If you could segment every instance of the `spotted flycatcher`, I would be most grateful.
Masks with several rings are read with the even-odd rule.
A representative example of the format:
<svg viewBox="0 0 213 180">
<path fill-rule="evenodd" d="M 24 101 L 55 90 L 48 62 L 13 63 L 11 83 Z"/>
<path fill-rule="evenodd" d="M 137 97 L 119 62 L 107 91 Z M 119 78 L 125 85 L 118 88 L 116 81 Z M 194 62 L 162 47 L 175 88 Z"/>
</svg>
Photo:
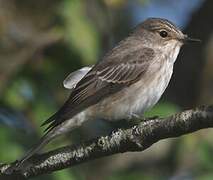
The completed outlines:
<svg viewBox="0 0 213 180">
<path fill-rule="evenodd" d="M 146 110 L 156 104 L 167 87 L 173 72 L 173 66 L 182 45 L 188 41 L 197 41 L 196 39 L 192 39 L 185 35 L 172 23 L 166 19 L 154 18 L 149 18 L 137 26 L 129 36 L 123 40 L 103 57 L 103 59 L 95 65 L 91 67 L 85 67 L 69 75 L 64 82 L 64 87 L 71 89 L 70 96 L 63 106 L 56 113 L 42 124 L 47 126 L 45 135 L 41 139 L 39 143 L 28 153 L 25 156 L 20 162 L 23 162 L 41 149 L 47 143 L 54 138 L 78 127 L 84 122 L 93 119 L 104 119 L 110 121 L 115 121 L 123 119 L 131 119 L 135 117 L 141 117 Z"/>
</svg>

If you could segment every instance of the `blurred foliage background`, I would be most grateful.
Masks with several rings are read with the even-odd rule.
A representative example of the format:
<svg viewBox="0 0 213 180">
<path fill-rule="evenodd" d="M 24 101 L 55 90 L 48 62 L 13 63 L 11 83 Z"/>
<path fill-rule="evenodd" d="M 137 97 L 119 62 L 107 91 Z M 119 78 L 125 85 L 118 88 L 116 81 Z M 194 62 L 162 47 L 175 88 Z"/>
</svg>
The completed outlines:
<svg viewBox="0 0 213 180">
<path fill-rule="evenodd" d="M 65 77 L 71 72 L 83 66 L 94 64 L 111 48 L 120 40 L 126 36 L 135 25 L 148 17 L 161 17 L 169 19 L 179 26 L 183 31 L 191 36 L 203 40 L 201 45 L 187 45 L 182 49 L 175 65 L 173 78 L 162 99 L 151 111 L 147 112 L 147 116 L 166 116 L 182 110 L 200 105 L 213 103 L 213 37 L 213 0 L 207 0 L 88 0 L 21 0 L 0 0 L 0 162 L 8 162 L 19 158 L 41 137 L 43 129 L 39 125 L 61 106 L 69 94 L 69 91 L 63 88 L 62 83 Z M 209 129 L 200 131 L 196 133 L 175 139 L 161 141 L 142 153 L 130 153 L 120 154 L 93 161 L 68 169 L 56 172 L 50 175 L 46 175 L 33 179 L 68 180 L 86 179 L 91 180 L 110 180 L 169 179 L 173 180 L 188 179 L 208 180 L 213 179 L 213 131 Z M 99 121 L 88 124 L 71 134 L 54 141 L 46 149 L 53 149 L 62 145 L 78 142 L 86 138 L 103 134 L 107 126 L 104 122 Z"/>
</svg>

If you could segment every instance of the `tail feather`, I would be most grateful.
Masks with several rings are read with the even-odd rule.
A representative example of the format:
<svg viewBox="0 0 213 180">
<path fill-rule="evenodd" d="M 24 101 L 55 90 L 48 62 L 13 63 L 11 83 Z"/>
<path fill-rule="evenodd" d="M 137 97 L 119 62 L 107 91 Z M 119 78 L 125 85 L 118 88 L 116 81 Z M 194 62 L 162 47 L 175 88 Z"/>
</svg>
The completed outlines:
<svg viewBox="0 0 213 180">
<path fill-rule="evenodd" d="M 54 137 L 55 136 L 48 135 L 44 135 L 39 141 L 38 143 L 33 146 L 34 147 L 30 149 L 24 156 L 21 160 L 19 160 L 18 166 L 21 167 L 19 166 L 23 165 L 23 163 L 35 154 L 39 152 L 45 145 L 49 143 L 49 141 L 51 141 Z"/>
<path fill-rule="evenodd" d="M 35 154 L 39 152 L 45 145 L 49 143 L 52 139 L 70 131 L 71 131 L 79 126 L 80 125 L 75 123 L 77 122 L 73 121 L 73 123 L 68 123 L 68 125 L 58 126 L 51 129 L 46 132 L 44 136 L 42 136 L 42 137 L 37 144 L 34 145 L 24 156 L 20 161 L 19 159 L 18 166 L 19 168 L 23 166 L 21 165 L 24 165 L 24 162 L 28 160 L 30 158 Z M 54 116 L 55 118 L 55 115 L 54 114 L 51 118 Z"/>
</svg>

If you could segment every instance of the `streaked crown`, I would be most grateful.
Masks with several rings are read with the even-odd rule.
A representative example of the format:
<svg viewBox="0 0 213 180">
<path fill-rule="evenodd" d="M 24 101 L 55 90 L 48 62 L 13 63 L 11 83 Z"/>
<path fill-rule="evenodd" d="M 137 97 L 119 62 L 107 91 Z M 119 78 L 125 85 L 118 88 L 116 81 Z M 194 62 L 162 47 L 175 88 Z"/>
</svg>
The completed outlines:
<svg viewBox="0 0 213 180">
<path fill-rule="evenodd" d="M 147 41 L 148 39 L 152 40 L 152 39 L 159 42 L 164 42 L 172 40 L 176 40 L 182 43 L 185 39 L 186 36 L 182 33 L 180 29 L 173 24 L 173 23 L 166 19 L 156 18 L 149 18 L 140 24 L 136 27 L 133 33 L 137 35 L 146 37 Z"/>
</svg>

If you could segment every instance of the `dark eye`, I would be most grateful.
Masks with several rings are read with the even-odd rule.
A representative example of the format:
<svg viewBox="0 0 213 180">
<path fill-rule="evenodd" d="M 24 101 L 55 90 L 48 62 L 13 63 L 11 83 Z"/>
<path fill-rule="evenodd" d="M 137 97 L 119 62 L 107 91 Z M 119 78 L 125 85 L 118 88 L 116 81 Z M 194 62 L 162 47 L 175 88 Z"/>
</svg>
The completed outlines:
<svg viewBox="0 0 213 180">
<path fill-rule="evenodd" d="M 164 38 L 168 36 L 168 33 L 165 31 L 163 30 L 159 32 L 160 36 Z"/>
</svg>

